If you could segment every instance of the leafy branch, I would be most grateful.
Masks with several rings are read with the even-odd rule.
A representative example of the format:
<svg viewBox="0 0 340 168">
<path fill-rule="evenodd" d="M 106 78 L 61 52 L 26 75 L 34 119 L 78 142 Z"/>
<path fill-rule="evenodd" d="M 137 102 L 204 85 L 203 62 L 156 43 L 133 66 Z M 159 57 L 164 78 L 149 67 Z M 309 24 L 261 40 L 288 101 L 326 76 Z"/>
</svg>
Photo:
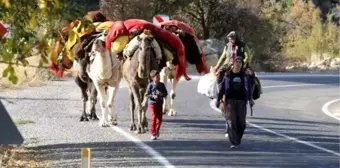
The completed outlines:
<svg viewBox="0 0 340 168">
<path fill-rule="evenodd" d="M 63 0 L 0 0 L 0 21 L 5 24 L 9 24 L 10 28 L 7 30 L 11 33 L 6 37 L 0 39 L 0 63 L 7 63 L 7 67 L 4 69 L 2 77 L 7 77 L 15 85 L 18 81 L 13 64 L 17 64 L 20 63 L 25 66 L 29 64 L 26 58 L 36 54 L 35 48 L 41 56 L 40 66 L 48 63 L 49 57 L 52 54 L 55 41 L 61 38 L 61 29 L 64 25 L 62 21 L 66 19 L 66 23 L 77 18 L 85 13 L 85 7 L 82 6 L 86 0 L 72 0 L 74 1 Z"/>
</svg>

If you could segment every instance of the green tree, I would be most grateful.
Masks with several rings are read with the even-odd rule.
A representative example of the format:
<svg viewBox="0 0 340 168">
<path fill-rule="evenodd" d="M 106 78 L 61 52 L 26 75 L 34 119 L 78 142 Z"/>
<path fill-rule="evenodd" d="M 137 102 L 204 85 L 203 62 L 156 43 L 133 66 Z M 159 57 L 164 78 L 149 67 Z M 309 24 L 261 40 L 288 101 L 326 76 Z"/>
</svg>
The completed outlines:
<svg viewBox="0 0 340 168">
<path fill-rule="evenodd" d="M 144 19 L 145 20 L 152 21 L 152 16 L 163 13 L 171 15 L 180 8 L 185 6 L 193 0 L 184 0 L 186 1 L 180 0 L 100 0 L 100 8 L 102 12 L 113 20 L 124 20 L 134 18 Z"/>
<path fill-rule="evenodd" d="M 10 35 L 9 37 L 0 39 L 0 59 L 1 63 L 9 64 L 3 72 L 3 77 L 7 77 L 12 83 L 17 84 L 18 79 L 15 73 L 13 65 L 21 63 L 25 66 L 29 64 L 26 58 L 37 53 L 33 53 L 33 49 L 37 49 L 41 57 L 40 66 L 48 62 L 48 58 L 51 53 L 51 49 L 55 41 L 61 37 L 60 33 L 62 26 L 62 20 L 73 20 L 85 13 L 85 8 L 79 4 L 84 4 L 85 0 L 74 0 L 72 1 L 64 0 L 0 0 L 0 21 L 10 25 L 10 30 L 9 28 Z"/>
</svg>

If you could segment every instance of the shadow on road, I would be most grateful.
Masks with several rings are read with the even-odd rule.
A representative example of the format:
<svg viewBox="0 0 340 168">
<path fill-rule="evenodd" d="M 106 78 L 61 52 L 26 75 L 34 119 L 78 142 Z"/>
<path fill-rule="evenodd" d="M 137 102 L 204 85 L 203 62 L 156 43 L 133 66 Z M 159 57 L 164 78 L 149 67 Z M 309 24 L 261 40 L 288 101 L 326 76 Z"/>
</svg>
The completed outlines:
<svg viewBox="0 0 340 168">
<path fill-rule="evenodd" d="M 214 167 L 220 166 L 224 167 L 228 166 L 233 167 L 273 167 L 277 168 L 308 167 L 316 167 L 339 168 L 339 157 L 295 142 L 255 128 L 248 126 L 240 149 L 229 149 L 230 142 L 224 138 L 212 138 L 218 129 L 223 135 L 224 129 L 224 120 L 202 120 L 180 119 L 166 119 L 164 123 L 168 129 L 164 129 L 163 135 L 170 134 L 173 128 L 169 127 L 169 124 L 173 124 L 182 129 L 181 134 L 200 134 L 200 131 L 210 133 L 211 137 L 204 137 L 179 140 L 163 140 L 149 141 L 144 142 L 150 146 L 170 161 L 173 165 L 184 167 L 191 166 Z M 41 155 L 41 159 L 45 161 L 49 160 L 55 163 L 53 166 L 62 167 L 75 167 L 79 166 L 80 160 L 80 149 L 84 147 L 92 148 L 92 157 L 93 167 L 154 167 L 161 166 L 145 152 L 138 148 L 134 143 L 122 141 L 115 142 L 99 142 L 89 143 L 67 144 L 50 145 L 30 148 L 30 149 L 39 151 Z M 294 126 L 301 124 L 306 125 L 324 124 L 307 121 L 274 119 L 268 118 L 254 118 L 250 121 L 255 124 L 259 124 L 268 120 L 276 122 L 284 122 L 289 128 L 277 128 L 277 125 L 267 122 L 265 127 L 305 141 L 313 143 L 338 152 L 339 144 L 339 136 L 331 135 L 322 135 L 317 131 L 313 130 L 314 127 L 305 127 L 299 128 Z M 314 133 L 303 133 L 306 131 L 311 131 Z M 192 132 L 192 130 L 197 130 L 197 132 Z"/>
<path fill-rule="evenodd" d="M 39 155 L 40 155 L 39 159 L 43 161 L 48 161 L 52 162 L 51 167 L 79 167 L 81 159 L 81 148 L 91 148 L 92 166 L 95 167 L 132 167 L 140 165 L 147 166 L 153 166 L 158 165 L 158 163 L 150 161 L 150 157 L 143 151 L 136 146 L 133 142 L 100 142 L 96 143 L 90 143 L 68 144 L 62 144 L 50 145 L 28 148 L 31 150 L 38 151 Z"/>
</svg>

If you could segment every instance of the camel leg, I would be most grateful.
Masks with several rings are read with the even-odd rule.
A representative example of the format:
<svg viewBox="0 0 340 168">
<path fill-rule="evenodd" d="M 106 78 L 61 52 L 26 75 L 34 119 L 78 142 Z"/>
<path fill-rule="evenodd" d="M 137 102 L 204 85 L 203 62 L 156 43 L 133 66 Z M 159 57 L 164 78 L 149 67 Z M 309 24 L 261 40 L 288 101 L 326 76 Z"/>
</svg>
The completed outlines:
<svg viewBox="0 0 340 168">
<path fill-rule="evenodd" d="M 134 116 L 135 118 L 134 114 L 135 106 L 134 97 L 130 86 L 128 89 L 129 93 L 130 101 L 129 109 L 130 107 L 131 120 L 130 131 L 136 131 L 136 126 L 134 120 Z"/>
<path fill-rule="evenodd" d="M 105 87 L 101 86 L 100 87 L 98 83 L 94 83 L 95 86 L 100 96 L 99 97 L 100 104 L 102 112 L 102 116 L 100 121 L 99 124 L 100 126 L 105 127 L 109 126 L 108 115 L 108 113 L 106 103 L 106 98 Z"/>
<path fill-rule="evenodd" d="M 108 89 L 109 96 L 108 101 L 108 106 L 110 113 L 110 121 L 112 125 L 117 125 L 117 115 L 115 111 L 114 110 L 115 97 L 119 88 L 119 84 L 113 87 L 110 86 Z"/>
<path fill-rule="evenodd" d="M 75 82 L 77 85 L 81 90 L 82 95 L 83 107 L 83 111 L 79 121 L 89 121 L 87 117 L 86 110 L 86 104 L 88 100 L 88 96 L 86 92 L 86 90 L 88 86 L 88 84 L 82 81 L 78 75 L 75 79 Z"/>
<path fill-rule="evenodd" d="M 94 85 L 93 86 L 93 82 L 90 86 L 90 101 L 91 105 L 90 109 L 91 109 L 90 119 L 95 120 L 99 120 L 99 119 L 96 114 L 96 111 L 95 106 L 97 102 L 97 97 L 98 93 Z"/>
<path fill-rule="evenodd" d="M 168 76 L 166 72 L 166 68 L 163 68 L 160 73 L 160 80 L 165 86 L 167 90 L 168 88 Z M 163 111 L 163 114 L 167 114 L 165 113 L 168 112 L 169 108 L 168 107 L 167 98 L 168 96 L 164 98 L 163 103 L 163 109 L 162 107 Z"/>
<path fill-rule="evenodd" d="M 179 81 L 175 79 L 171 79 L 172 87 L 171 91 L 170 92 L 170 110 L 168 114 L 168 116 L 176 116 L 177 114 L 176 110 L 175 109 L 175 102 L 174 104 L 175 100 L 174 102 L 176 95 L 176 88 L 178 84 Z"/>
<path fill-rule="evenodd" d="M 144 128 L 142 126 L 142 110 L 141 99 L 139 93 L 139 86 L 135 84 L 133 84 L 133 86 L 131 88 L 132 93 L 133 93 L 135 105 L 136 105 L 137 115 L 138 125 L 137 123 L 137 128 L 136 132 L 137 134 L 144 133 Z"/>
<path fill-rule="evenodd" d="M 142 106 L 142 111 L 141 109 L 142 113 L 141 111 L 142 117 L 141 115 L 142 121 L 142 126 L 144 127 L 145 131 L 148 130 L 148 124 L 146 116 L 147 106 L 145 107 L 143 103 Z M 146 97 L 144 97 L 145 91 L 146 93 L 146 88 L 141 88 L 139 89 L 140 93 L 141 102 L 145 102 L 146 101 Z"/>
</svg>

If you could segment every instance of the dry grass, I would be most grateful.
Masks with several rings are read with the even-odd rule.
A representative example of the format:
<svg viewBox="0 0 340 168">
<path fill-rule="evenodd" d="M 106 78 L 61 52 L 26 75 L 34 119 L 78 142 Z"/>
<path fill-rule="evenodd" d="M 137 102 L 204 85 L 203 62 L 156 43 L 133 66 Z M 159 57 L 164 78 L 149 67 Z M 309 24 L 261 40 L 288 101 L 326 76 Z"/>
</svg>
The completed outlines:
<svg viewBox="0 0 340 168">
<path fill-rule="evenodd" d="M 0 82 L 0 89 L 13 89 L 19 86 L 37 86 L 41 85 L 50 78 L 50 73 L 48 69 L 46 68 L 29 67 L 25 67 L 21 65 L 14 65 L 15 72 L 18 78 L 18 83 L 15 85 L 10 82 L 7 78 L 2 77 L 2 73 L 4 69 L 9 65 L 5 64 L 0 64 L 0 71 L 1 75 Z M 34 56 L 27 59 L 30 65 L 33 66 L 39 66 L 40 56 Z"/>
<path fill-rule="evenodd" d="M 19 87 L 36 86 L 41 86 L 48 83 L 48 81 L 54 78 L 58 78 L 53 74 L 51 73 L 47 67 L 49 64 L 42 65 L 45 67 L 38 68 L 39 63 L 40 59 L 40 56 L 34 56 L 27 59 L 29 63 L 30 66 L 25 67 L 21 65 L 14 65 L 15 71 L 18 78 L 18 83 L 15 85 L 10 82 L 7 78 L 2 77 L 2 74 L 3 70 L 9 65 L 0 63 L 0 92 L 1 90 L 14 89 Z M 69 71 L 65 71 L 64 76 L 66 77 L 72 77 L 74 72 L 71 70 L 67 70 Z M 30 67 L 33 66 L 35 67 Z"/>
<path fill-rule="evenodd" d="M 17 120 L 15 121 L 15 125 L 18 125 L 16 126 L 20 125 L 33 124 L 34 122 L 30 120 Z"/>
<path fill-rule="evenodd" d="M 31 151 L 21 147 L 1 147 L 0 145 L 0 167 L 3 168 L 44 168 L 49 167 L 48 163 L 39 161 L 36 157 L 38 156 L 35 151 Z"/>
</svg>

